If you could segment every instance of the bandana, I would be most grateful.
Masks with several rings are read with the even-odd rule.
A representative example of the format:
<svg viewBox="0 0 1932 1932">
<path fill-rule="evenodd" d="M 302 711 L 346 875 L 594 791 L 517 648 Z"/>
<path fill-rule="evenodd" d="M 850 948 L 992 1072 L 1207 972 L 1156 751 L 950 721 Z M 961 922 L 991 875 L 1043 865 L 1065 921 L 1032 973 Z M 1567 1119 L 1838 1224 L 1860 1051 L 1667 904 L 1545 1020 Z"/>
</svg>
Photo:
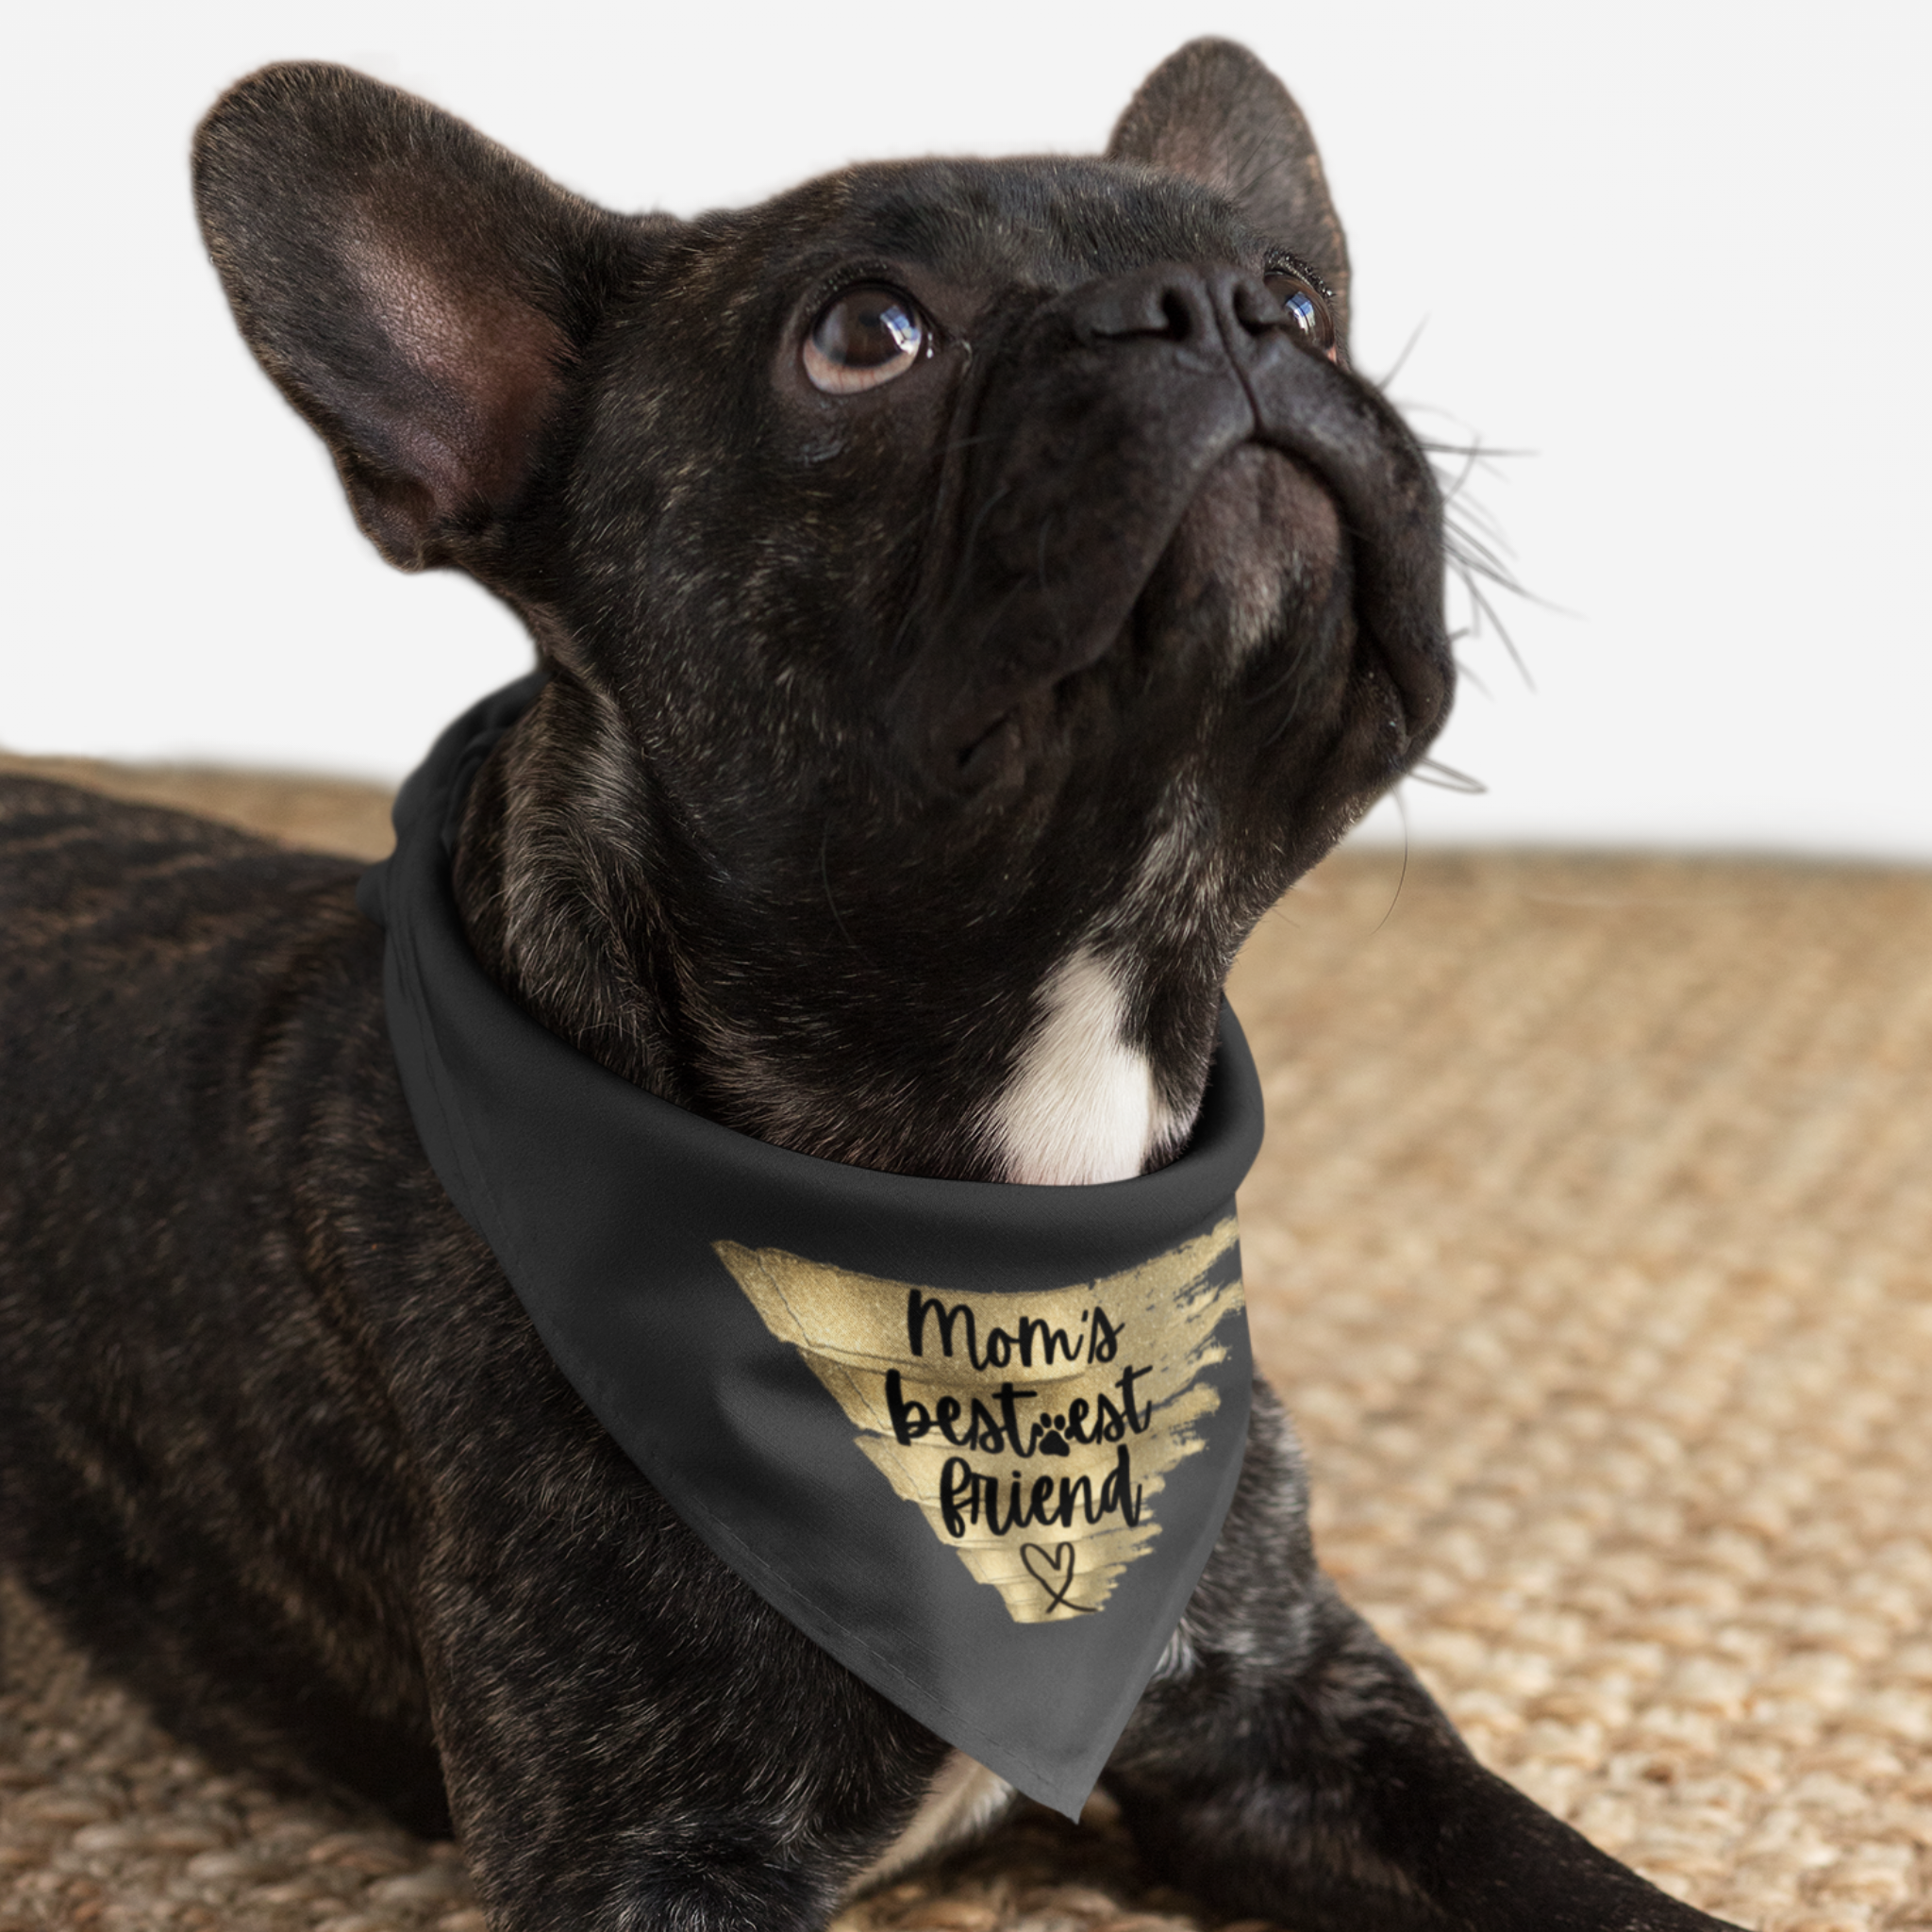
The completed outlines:
<svg viewBox="0 0 1932 1932">
<path fill-rule="evenodd" d="M 469 951 L 451 891 L 450 855 L 467 786 L 488 751 L 541 688 L 540 672 L 484 700 L 447 730 L 397 798 L 395 854 L 364 875 L 358 903 L 386 929 L 384 1000 L 402 1085 L 427 1158 L 455 1205 L 492 1251 L 558 1367 L 628 1457 L 710 1549 L 767 1602 L 877 1692 L 1032 1797 L 1077 1816 L 1185 1609 L 1229 1506 L 1245 1446 L 1251 1370 L 1233 1199 L 1262 1138 L 1259 1083 L 1234 1015 L 1223 1007 L 1216 1063 L 1191 1146 L 1159 1173 L 1107 1185 L 1033 1186 L 898 1176 L 785 1151 L 720 1126 L 631 1085 L 542 1028 L 496 986 Z"/>
</svg>

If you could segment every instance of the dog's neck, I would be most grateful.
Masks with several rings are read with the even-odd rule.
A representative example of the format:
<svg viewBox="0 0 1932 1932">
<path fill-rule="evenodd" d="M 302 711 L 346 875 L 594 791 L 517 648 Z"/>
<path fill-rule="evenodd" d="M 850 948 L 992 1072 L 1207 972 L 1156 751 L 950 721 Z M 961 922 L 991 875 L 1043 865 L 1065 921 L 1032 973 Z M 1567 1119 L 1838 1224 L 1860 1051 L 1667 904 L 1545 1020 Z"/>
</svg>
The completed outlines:
<svg viewBox="0 0 1932 1932">
<path fill-rule="evenodd" d="M 1102 942 L 1079 938 L 992 986 L 970 966 L 900 988 L 904 1005 L 870 1027 L 829 965 L 818 1012 L 809 987 L 787 1014 L 746 1023 L 728 995 L 746 961 L 725 957 L 682 923 L 663 815 L 612 708 L 576 691 L 535 708 L 501 743 L 473 783 L 456 865 L 457 898 L 473 949 L 498 983 L 552 1031 L 633 1083 L 758 1139 L 810 1154 L 889 1171 L 1039 1184 L 1084 1184 L 1124 1179 L 1165 1163 L 1183 1145 L 1199 1105 L 1224 959 L 1189 959 L 1181 1001 L 1195 1012 L 1179 1036 L 1191 1043 L 1169 1055 L 1129 1034 L 1132 998 L 1145 988 L 1147 966 L 1112 920 Z"/>
</svg>

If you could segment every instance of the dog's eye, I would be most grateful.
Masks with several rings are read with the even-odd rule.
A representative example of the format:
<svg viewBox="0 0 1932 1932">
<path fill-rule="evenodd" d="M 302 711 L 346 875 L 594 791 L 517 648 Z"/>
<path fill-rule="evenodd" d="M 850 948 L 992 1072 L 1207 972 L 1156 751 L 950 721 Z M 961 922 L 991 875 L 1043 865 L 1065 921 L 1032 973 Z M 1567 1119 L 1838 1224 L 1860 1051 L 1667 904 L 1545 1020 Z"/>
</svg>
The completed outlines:
<svg viewBox="0 0 1932 1932">
<path fill-rule="evenodd" d="M 926 346 L 927 329 L 916 307 L 906 297 L 886 287 L 867 286 L 848 290 L 833 301 L 817 319 L 804 345 L 803 358 L 807 375 L 817 389 L 834 395 L 872 389 L 904 373 L 919 359 Z"/>
<path fill-rule="evenodd" d="M 1324 295 L 1304 276 L 1288 268 L 1277 268 L 1265 275 L 1266 285 L 1277 297 L 1292 326 L 1299 330 L 1303 345 L 1333 360 L 1337 347 L 1333 321 Z"/>
</svg>

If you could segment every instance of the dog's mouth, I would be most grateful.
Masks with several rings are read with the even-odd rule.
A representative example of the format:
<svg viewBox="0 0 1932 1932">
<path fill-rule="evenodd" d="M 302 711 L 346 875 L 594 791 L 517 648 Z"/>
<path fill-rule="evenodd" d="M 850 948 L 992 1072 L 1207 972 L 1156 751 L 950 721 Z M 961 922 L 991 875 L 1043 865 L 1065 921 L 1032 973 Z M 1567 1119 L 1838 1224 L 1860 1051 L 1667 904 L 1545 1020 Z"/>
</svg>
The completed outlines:
<svg viewBox="0 0 1932 1932">
<path fill-rule="evenodd" d="M 1048 668 L 1042 665 L 1023 693 L 970 721 L 951 752 L 951 776 L 969 790 L 988 783 L 1016 759 L 1077 684 L 1135 661 L 1204 672 L 1208 682 L 1232 675 L 1285 631 L 1332 634 L 1349 579 L 1339 517 L 1330 494 L 1293 458 L 1252 440 L 1227 452 L 1212 467 L 1144 572 L 1124 620 Z"/>
<path fill-rule="evenodd" d="M 1253 689 L 1257 703 L 1292 714 L 1317 686 L 1337 692 L 1354 672 L 1363 672 L 1391 713 L 1380 740 L 1392 769 L 1365 776 L 1381 784 L 1418 756 L 1439 726 L 1448 698 L 1447 654 L 1440 630 L 1440 564 L 1375 557 L 1376 529 L 1358 527 L 1339 490 L 1302 454 L 1261 433 L 1242 440 L 1215 458 L 1132 582 L 1124 614 L 1104 630 L 1095 625 L 1072 633 L 1065 650 L 1030 662 L 1023 678 L 993 678 L 958 702 L 928 746 L 928 768 L 943 789 L 975 794 L 1004 776 L 1018 778 L 1069 706 L 1070 693 L 1105 678 L 1171 705 L 1208 691 Z M 1122 598 L 1118 579 L 1097 605 Z"/>
</svg>

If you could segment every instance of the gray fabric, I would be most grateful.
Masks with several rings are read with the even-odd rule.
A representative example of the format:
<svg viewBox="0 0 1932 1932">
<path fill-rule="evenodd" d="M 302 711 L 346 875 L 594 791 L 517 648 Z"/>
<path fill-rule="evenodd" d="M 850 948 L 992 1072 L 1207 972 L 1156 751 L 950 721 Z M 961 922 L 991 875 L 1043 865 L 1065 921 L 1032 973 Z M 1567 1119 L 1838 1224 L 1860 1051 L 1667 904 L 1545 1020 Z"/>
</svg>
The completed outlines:
<svg viewBox="0 0 1932 1932">
<path fill-rule="evenodd" d="M 880 1693 L 1041 1802 L 1076 1815 L 1146 1684 L 1212 1548 L 1241 1469 L 1251 1373 L 1232 1201 L 1262 1138 L 1260 1089 L 1238 1024 L 1224 1008 L 1215 1071 L 1191 1148 L 1161 1173 L 1099 1187 L 1024 1187 L 893 1176 L 775 1149 L 686 1112 L 610 1074 L 537 1024 L 494 986 L 467 948 L 449 884 L 448 836 L 475 766 L 541 687 L 541 673 L 486 699 L 446 732 L 396 802 L 397 852 L 364 876 L 359 903 L 387 931 L 384 993 L 403 1085 L 427 1156 L 453 1201 L 494 1253 L 558 1367 L 626 1453 L 704 1541 L 766 1600 Z"/>
</svg>

